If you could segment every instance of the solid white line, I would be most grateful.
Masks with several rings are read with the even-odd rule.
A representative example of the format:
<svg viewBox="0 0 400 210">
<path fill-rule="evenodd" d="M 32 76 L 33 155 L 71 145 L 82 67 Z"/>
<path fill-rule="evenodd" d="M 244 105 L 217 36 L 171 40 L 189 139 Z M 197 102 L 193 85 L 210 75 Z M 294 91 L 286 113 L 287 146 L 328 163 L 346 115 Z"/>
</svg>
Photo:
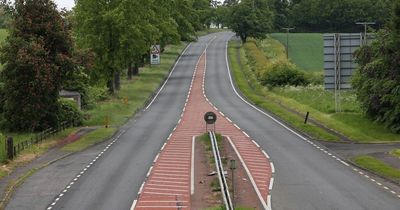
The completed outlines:
<svg viewBox="0 0 400 210">
<path fill-rule="evenodd" d="M 134 210 L 137 202 L 137 200 L 134 200 L 130 209 L 130 210 Z"/>
<path fill-rule="evenodd" d="M 192 139 L 192 147 L 191 164 L 191 195 L 194 195 L 195 186 L 194 181 L 194 162 L 195 154 L 194 156 L 195 152 L 195 136 L 193 136 Z"/>
<path fill-rule="evenodd" d="M 263 149 L 262 152 L 266 157 L 268 159 L 270 159 L 270 157 Z"/>
<path fill-rule="evenodd" d="M 261 203 L 264 208 L 264 209 L 271 210 L 270 206 L 267 206 L 267 205 L 258 188 L 246 164 L 238 151 L 236 147 L 233 143 L 229 136 L 227 136 L 227 138 L 232 147 L 236 153 L 236 154 L 241 162 L 253 186 L 254 190 L 255 190 L 258 197 Z"/>
<path fill-rule="evenodd" d="M 249 138 L 250 136 L 244 131 L 241 132 L 245 135 L 245 136 Z"/>
<path fill-rule="evenodd" d="M 153 163 L 156 163 L 158 159 L 160 154 L 158 153 L 153 161 Z"/>
<path fill-rule="evenodd" d="M 166 144 L 167 143 L 164 143 L 160 150 L 163 150 L 165 148 Z"/>
<path fill-rule="evenodd" d="M 271 165 L 271 169 L 273 174 L 275 173 L 275 168 L 273 162 L 271 162 L 270 165 Z"/>
<path fill-rule="evenodd" d="M 148 171 L 146 177 L 149 177 L 153 168 L 153 166 L 151 166 Z"/>
<path fill-rule="evenodd" d="M 267 199 L 267 203 L 269 207 L 271 207 L 272 210 L 271 201 L 271 195 L 268 195 Z"/>
<path fill-rule="evenodd" d="M 256 141 L 252 140 L 253 143 L 259 148 L 260 148 L 260 146 Z"/>
<path fill-rule="evenodd" d="M 146 110 L 152 105 L 158 96 L 165 86 L 169 80 L 176 67 L 180 60 L 187 50 L 191 44 L 192 43 L 189 43 L 179 57 L 175 63 L 169 75 L 164 83 L 161 87 L 160 89 L 149 104 L 145 109 Z"/>
<path fill-rule="evenodd" d="M 226 41 L 225 56 L 226 64 L 229 78 L 231 85 L 232 88 L 237 96 L 245 103 L 264 115 L 268 117 L 295 135 L 304 140 L 308 140 L 300 134 L 296 132 L 282 123 L 278 120 L 273 117 L 260 109 L 247 101 L 238 93 L 234 85 L 231 74 L 229 65 L 228 56 L 228 41 Z"/>
<path fill-rule="evenodd" d="M 142 194 L 141 193 L 145 184 L 145 182 L 143 182 L 139 190 L 138 194 Z"/>
<path fill-rule="evenodd" d="M 271 177 L 269 186 L 269 190 L 270 192 L 273 188 L 274 181 L 274 177 Z"/>
</svg>

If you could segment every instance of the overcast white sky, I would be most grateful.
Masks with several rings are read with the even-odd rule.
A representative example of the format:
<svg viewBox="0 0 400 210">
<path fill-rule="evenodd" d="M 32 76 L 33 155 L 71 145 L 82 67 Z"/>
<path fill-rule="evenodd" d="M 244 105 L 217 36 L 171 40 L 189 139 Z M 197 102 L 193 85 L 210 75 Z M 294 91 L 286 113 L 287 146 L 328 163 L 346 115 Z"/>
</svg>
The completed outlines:
<svg viewBox="0 0 400 210">
<path fill-rule="evenodd" d="M 53 0 L 58 6 L 59 9 L 63 8 L 67 8 L 69 11 L 75 4 L 74 0 Z"/>
</svg>

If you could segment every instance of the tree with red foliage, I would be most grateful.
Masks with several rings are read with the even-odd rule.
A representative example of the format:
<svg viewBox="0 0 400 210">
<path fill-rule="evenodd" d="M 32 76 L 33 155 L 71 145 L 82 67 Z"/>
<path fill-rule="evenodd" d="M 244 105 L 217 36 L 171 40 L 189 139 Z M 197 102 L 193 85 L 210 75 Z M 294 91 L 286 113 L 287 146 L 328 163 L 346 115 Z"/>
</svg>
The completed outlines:
<svg viewBox="0 0 400 210">
<path fill-rule="evenodd" d="M 4 86 L 2 95 L 4 97 L 3 101 L 2 126 L 12 131 L 36 131 L 51 127 L 57 126 L 57 118 L 60 108 L 58 100 L 60 91 L 67 72 L 74 69 L 74 65 L 71 57 L 72 51 L 72 41 L 64 20 L 58 11 L 53 1 L 49 0 L 16 0 L 11 10 L 12 20 L 10 34 L 0 52 L 0 59 L 4 66 L 1 76 Z"/>
</svg>

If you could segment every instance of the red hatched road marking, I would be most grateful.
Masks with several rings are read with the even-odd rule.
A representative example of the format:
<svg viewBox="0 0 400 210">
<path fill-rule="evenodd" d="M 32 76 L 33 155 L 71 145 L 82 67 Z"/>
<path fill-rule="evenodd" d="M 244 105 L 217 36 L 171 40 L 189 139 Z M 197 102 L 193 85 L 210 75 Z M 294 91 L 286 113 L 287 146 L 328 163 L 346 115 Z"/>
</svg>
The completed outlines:
<svg viewBox="0 0 400 210">
<path fill-rule="evenodd" d="M 182 117 L 167 143 L 161 152 L 153 167 L 149 176 L 140 194 L 136 204 L 135 209 L 145 209 L 149 210 L 162 209 L 190 209 L 191 183 L 191 177 L 192 137 L 202 135 L 206 130 L 203 118 L 204 113 L 211 111 L 215 112 L 217 116 L 216 132 L 230 137 L 247 166 L 264 201 L 267 201 L 269 191 L 268 188 L 272 175 L 270 163 L 262 152 L 241 129 L 234 124 L 214 108 L 203 95 L 203 77 L 205 72 L 206 60 L 206 53 L 203 53 L 199 60 L 192 83 L 191 90 Z"/>
</svg>

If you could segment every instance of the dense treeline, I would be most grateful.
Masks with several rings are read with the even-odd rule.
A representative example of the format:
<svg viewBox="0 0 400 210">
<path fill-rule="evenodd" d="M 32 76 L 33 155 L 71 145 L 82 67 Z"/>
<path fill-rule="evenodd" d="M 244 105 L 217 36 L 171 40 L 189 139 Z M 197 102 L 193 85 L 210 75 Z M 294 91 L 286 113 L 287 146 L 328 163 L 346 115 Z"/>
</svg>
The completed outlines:
<svg viewBox="0 0 400 210">
<path fill-rule="evenodd" d="M 362 21 L 375 22 L 375 28 L 381 28 L 390 16 L 390 11 L 393 1 L 391 0 L 294 0 L 244 0 L 240 1 L 234 0 L 226 0 L 223 6 L 217 10 L 218 15 L 225 14 L 225 18 L 219 18 L 218 21 L 226 24 L 240 36 L 245 40 L 247 36 L 258 38 L 262 38 L 261 34 L 265 34 L 274 31 L 274 32 L 281 31 L 283 27 L 295 27 L 297 32 L 359 32 L 362 26 L 357 26 L 356 22 Z"/>
<path fill-rule="evenodd" d="M 395 0 L 395 6 L 392 12 L 390 21 L 384 29 L 380 30 L 375 41 L 369 46 L 364 46 L 356 52 L 356 59 L 359 65 L 357 72 L 353 79 L 353 86 L 357 93 L 358 98 L 368 116 L 377 121 L 386 124 L 393 132 L 400 133 L 400 0 Z"/>
<path fill-rule="evenodd" d="M 336 1 L 328 0 L 293 0 L 288 5 L 285 0 L 276 0 L 282 2 L 281 4 L 287 4 L 287 11 L 286 15 L 287 19 L 287 24 L 294 26 L 298 31 L 317 32 L 359 32 L 361 29 L 354 24 L 359 21 L 363 21 L 376 22 L 378 27 L 385 23 L 389 17 L 391 5 L 394 0 L 334 0 Z"/>
<path fill-rule="evenodd" d="M 14 1 L 2 0 L 0 14 L 7 14 L 0 17 L 0 27 L 8 25 L 9 36 L 0 50 L 0 58 L 3 68 L 0 72 L 0 128 L 12 131 L 35 131 L 57 126 L 57 123 L 72 117 L 82 119 L 82 114 L 71 103 L 60 99 L 59 94 L 61 90 L 77 91 L 81 93 L 84 108 L 89 108 L 94 98 L 102 98 L 106 86 L 110 93 L 115 93 L 120 89 L 120 76 L 126 76 L 131 80 L 133 75 L 139 75 L 139 68 L 148 62 L 150 46 L 158 43 L 163 49 L 166 45 L 195 39 L 195 31 L 207 28 L 215 20 L 214 16 L 217 5 L 216 1 L 202 0 L 77 0 L 75 8 L 71 11 L 58 11 L 52 0 L 18 0 Z M 6 15 L 11 18 L 6 21 L 2 19 Z"/>
</svg>

